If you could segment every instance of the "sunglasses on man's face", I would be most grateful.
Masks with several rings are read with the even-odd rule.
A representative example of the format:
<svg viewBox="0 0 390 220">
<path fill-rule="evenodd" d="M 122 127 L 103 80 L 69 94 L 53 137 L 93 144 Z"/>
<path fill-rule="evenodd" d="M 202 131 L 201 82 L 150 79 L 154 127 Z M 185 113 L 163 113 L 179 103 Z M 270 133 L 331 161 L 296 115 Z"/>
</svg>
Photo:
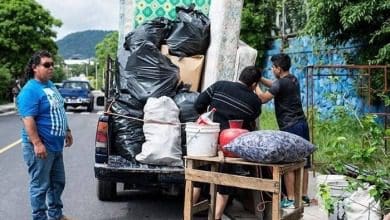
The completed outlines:
<svg viewBox="0 0 390 220">
<path fill-rule="evenodd" d="M 46 68 L 54 67 L 54 63 L 52 62 L 46 62 L 40 65 L 44 66 Z"/>
</svg>

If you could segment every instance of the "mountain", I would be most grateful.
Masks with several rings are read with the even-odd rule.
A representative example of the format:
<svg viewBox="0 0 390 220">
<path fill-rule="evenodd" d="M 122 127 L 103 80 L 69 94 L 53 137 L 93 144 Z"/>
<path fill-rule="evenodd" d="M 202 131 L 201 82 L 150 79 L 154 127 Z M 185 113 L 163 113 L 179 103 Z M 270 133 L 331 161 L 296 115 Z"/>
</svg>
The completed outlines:
<svg viewBox="0 0 390 220">
<path fill-rule="evenodd" d="M 91 30 L 86 30 L 88 31 L 77 32 L 70 34 L 66 36 L 62 39 L 56 42 L 59 49 L 59 54 L 65 59 L 86 59 L 95 56 L 95 46 L 103 40 L 106 35 L 113 31 Z"/>
</svg>

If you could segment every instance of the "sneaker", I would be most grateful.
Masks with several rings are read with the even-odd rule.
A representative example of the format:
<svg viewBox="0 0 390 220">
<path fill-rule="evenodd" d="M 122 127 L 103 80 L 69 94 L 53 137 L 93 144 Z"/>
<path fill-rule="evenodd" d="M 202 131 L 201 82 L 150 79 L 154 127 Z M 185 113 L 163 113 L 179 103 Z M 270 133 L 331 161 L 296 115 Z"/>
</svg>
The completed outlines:
<svg viewBox="0 0 390 220">
<path fill-rule="evenodd" d="M 294 200 L 284 199 L 281 201 L 281 208 L 286 209 L 295 209 Z"/>
<path fill-rule="evenodd" d="M 302 199 L 303 206 L 307 206 L 305 207 L 310 206 L 310 204 L 311 202 L 309 197 L 307 196 L 303 196 Z"/>
</svg>

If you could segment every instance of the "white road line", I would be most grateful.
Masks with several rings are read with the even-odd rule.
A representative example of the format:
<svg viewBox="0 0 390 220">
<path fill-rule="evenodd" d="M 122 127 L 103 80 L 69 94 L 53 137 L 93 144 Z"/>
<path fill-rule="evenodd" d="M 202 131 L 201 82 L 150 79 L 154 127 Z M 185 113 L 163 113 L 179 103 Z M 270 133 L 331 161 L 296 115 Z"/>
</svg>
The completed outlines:
<svg viewBox="0 0 390 220">
<path fill-rule="evenodd" d="M 5 152 L 15 146 L 21 143 L 22 140 L 20 139 L 15 142 L 5 147 L 0 149 L 0 154 L 4 153 Z"/>
</svg>

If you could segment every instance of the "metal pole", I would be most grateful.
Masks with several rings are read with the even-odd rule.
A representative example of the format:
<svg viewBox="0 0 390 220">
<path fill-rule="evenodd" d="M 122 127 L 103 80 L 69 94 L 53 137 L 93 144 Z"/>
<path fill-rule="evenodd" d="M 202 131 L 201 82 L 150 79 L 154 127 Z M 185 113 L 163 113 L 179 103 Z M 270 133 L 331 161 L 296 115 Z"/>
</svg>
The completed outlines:
<svg viewBox="0 0 390 220">
<path fill-rule="evenodd" d="M 99 88 L 98 87 L 98 68 L 96 60 L 95 61 L 95 89 Z"/>
</svg>

